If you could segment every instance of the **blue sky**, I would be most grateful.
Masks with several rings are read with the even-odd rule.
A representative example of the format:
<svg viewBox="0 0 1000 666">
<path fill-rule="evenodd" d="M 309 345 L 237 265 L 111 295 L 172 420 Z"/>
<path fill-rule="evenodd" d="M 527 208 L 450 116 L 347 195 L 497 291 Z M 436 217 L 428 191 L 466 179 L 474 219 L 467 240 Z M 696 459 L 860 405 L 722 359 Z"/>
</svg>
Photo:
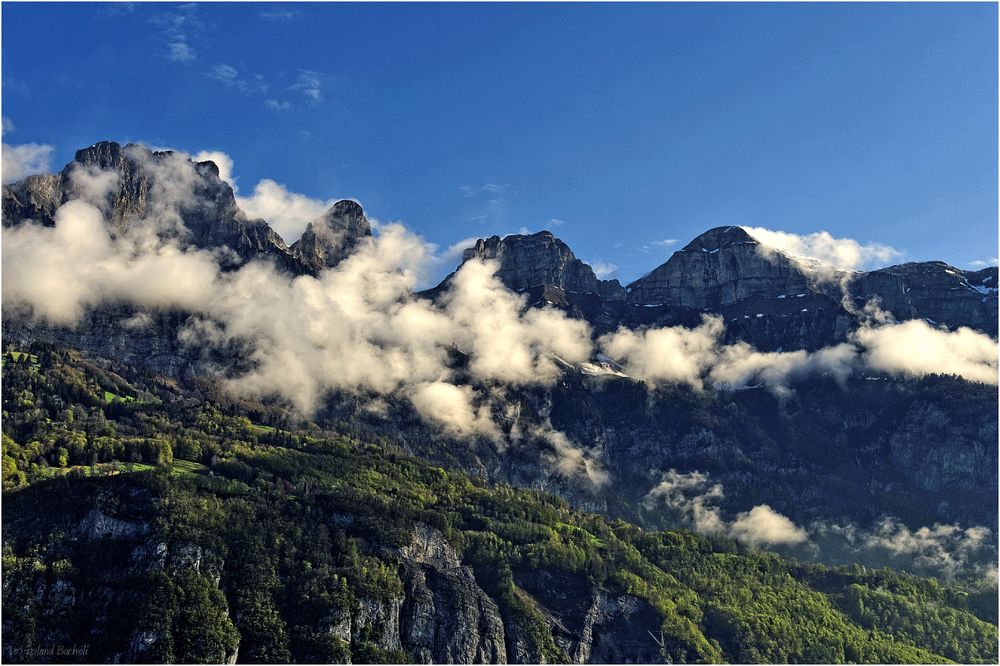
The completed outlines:
<svg viewBox="0 0 1000 666">
<path fill-rule="evenodd" d="M 356 198 L 379 220 L 399 220 L 442 247 L 468 237 L 550 228 L 587 261 L 617 265 L 615 276 L 627 281 L 655 267 L 689 239 L 715 225 L 738 224 L 803 233 L 818 231 L 891 245 L 911 259 L 942 259 L 961 267 L 997 256 L 997 5 L 974 4 L 504 5 L 287 4 L 117 5 L 3 4 L 2 105 L 5 144 L 48 143 L 56 170 L 79 148 L 103 139 L 132 140 L 190 151 L 219 150 L 233 157 L 241 195 L 265 177 L 315 199 Z"/>
</svg>

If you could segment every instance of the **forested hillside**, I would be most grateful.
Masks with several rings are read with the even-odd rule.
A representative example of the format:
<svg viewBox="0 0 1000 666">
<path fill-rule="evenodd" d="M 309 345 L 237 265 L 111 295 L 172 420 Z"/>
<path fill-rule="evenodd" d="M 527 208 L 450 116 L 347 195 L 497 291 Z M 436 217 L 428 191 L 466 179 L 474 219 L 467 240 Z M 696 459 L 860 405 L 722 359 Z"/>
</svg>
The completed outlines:
<svg viewBox="0 0 1000 666">
<path fill-rule="evenodd" d="M 997 662 L 996 584 L 937 581 L 895 571 L 796 563 L 728 539 L 709 539 L 684 531 L 650 531 L 575 509 L 552 495 L 487 482 L 410 457 L 391 441 L 372 441 L 291 422 L 276 408 L 224 399 L 208 382 L 190 385 L 83 359 L 76 352 L 38 345 L 3 355 L 3 646 L 6 661 L 285 662 L 566 662 L 784 662 Z M 58 658 L 44 652 L 52 646 L 88 646 L 83 655 Z"/>
</svg>

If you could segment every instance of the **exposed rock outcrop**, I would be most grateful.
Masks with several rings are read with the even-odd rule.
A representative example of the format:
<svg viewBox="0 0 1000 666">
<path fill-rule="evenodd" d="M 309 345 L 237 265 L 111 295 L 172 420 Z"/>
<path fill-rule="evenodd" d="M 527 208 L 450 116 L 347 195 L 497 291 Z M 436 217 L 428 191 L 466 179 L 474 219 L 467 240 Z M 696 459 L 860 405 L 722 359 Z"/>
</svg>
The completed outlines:
<svg viewBox="0 0 1000 666">
<path fill-rule="evenodd" d="M 781 295 L 790 296 L 815 291 L 815 283 L 793 258 L 779 251 L 767 250 L 740 226 L 714 228 L 702 234 L 671 256 L 669 260 L 642 278 L 628 285 L 629 302 L 639 306 L 665 306 L 701 309 L 716 309 L 750 297 L 763 297 L 774 298 Z"/>
<path fill-rule="evenodd" d="M 507 663 L 504 635 L 504 627 L 497 604 L 478 586 L 470 568 L 461 565 L 457 554 L 439 531 L 419 523 L 413 541 L 399 551 L 404 567 L 404 582 L 406 593 L 402 616 L 403 645 L 414 658 L 422 663 Z"/>
<path fill-rule="evenodd" d="M 360 204 L 350 200 L 343 200 L 336 203 L 322 216 L 308 225 L 300 240 L 293 243 L 290 249 L 294 257 L 307 267 L 311 273 L 316 274 L 323 269 L 335 266 L 352 253 L 359 244 L 372 236 L 371 228 Z"/>
<path fill-rule="evenodd" d="M 495 236 L 478 240 L 474 246 L 463 251 L 463 263 L 472 259 L 495 260 L 499 262 L 498 277 L 509 288 L 515 291 L 522 291 L 541 285 L 557 287 L 565 291 L 581 294 L 596 294 L 607 300 L 625 300 L 625 291 L 617 280 L 599 280 L 591 267 L 577 258 L 566 244 L 546 230 L 530 235 L 512 235 L 502 238 Z"/>
</svg>

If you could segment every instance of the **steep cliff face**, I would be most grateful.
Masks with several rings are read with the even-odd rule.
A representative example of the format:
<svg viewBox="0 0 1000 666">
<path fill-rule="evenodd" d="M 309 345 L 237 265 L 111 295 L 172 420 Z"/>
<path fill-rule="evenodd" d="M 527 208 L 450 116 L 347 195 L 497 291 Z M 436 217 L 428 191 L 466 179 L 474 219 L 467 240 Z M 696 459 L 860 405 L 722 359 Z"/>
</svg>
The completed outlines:
<svg viewBox="0 0 1000 666">
<path fill-rule="evenodd" d="M 291 249 L 293 256 L 305 265 L 311 273 L 316 274 L 325 268 L 334 267 L 353 252 L 360 243 L 372 236 L 371 227 L 360 205 L 350 200 L 341 200 L 322 216 L 308 225 L 301 239 L 292 244 Z"/>
<path fill-rule="evenodd" d="M 74 159 L 58 175 L 33 177 L 3 188 L 4 225 L 10 227 L 30 218 L 45 225 L 53 225 L 56 207 L 72 199 L 81 198 L 105 210 L 113 234 L 121 235 L 137 224 L 152 225 L 160 236 L 172 237 L 200 248 L 211 249 L 228 248 L 233 254 L 226 262 L 235 266 L 262 255 L 275 257 L 283 268 L 294 270 L 297 266 L 283 240 L 262 220 L 250 220 L 238 207 L 231 187 L 219 178 L 218 166 L 209 161 L 197 163 L 170 151 L 152 151 L 138 144 L 121 145 L 115 142 L 105 141 L 77 151 Z"/>
<path fill-rule="evenodd" d="M 596 294 L 609 301 L 624 300 L 625 292 L 617 280 L 599 280 L 591 267 L 578 259 L 564 242 L 556 238 L 547 230 L 530 235 L 512 235 L 502 238 L 495 236 L 478 240 L 474 246 L 464 251 L 463 262 L 473 259 L 497 260 L 500 265 L 497 275 L 506 286 L 515 291 L 522 291 L 541 285 L 557 287 L 565 291 L 581 294 Z"/>
<path fill-rule="evenodd" d="M 636 305 L 715 309 L 751 297 L 766 297 L 789 296 L 816 291 L 816 284 L 794 259 L 781 252 L 767 249 L 739 226 L 714 228 L 697 237 L 663 264 L 644 277 L 628 285 L 629 301 Z"/>
<path fill-rule="evenodd" d="M 505 630 L 498 606 L 477 584 L 471 569 L 461 565 L 458 555 L 439 531 L 418 523 L 412 542 L 401 549 L 399 555 L 404 566 L 403 581 L 407 595 L 402 608 L 401 631 L 403 647 L 420 663 L 506 663 Z"/>
<path fill-rule="evenodd" d="M 849 292 L 859 302 L 875 299 L 899 320 L 922 318 L 951 327 L 966 326 L 979 329 L 996 336 L 997 324 L 997 268 L 990 268 L 968 273 L 944 263 L 935 261 L 901 264 L 857 275 L 849 284 Z"/>
<path fill-rule="evenodd" d="M 338 202 L 329 212 L 311 224 L 302 238 L 290 248 L 265 220 L 249 219 L 237 204 L 232 188 L 220 178 L 217 165 L 210 161 L 196 163 L 179 154 L 168 151 L 152 151 L 140 145 L 105 141 L 77 151 L 74 159 L 59 174 L 29 177 L 22 181 L 3 186 L 3 226 L 14 226 L 28 220 L 51 226 L 58 206 L 72 199 L 82 199 L 100 207 L 105 213 L 113 235 L 127 234 L 134 225 L 151 225 L 159 236 L 174 238 L 184 244 L 204 249 L 227 250 L 218 255 L 225 268 L 232 268 L 256 258 L 267 257 L 274 259 L 279 267 L 294 274 L 315 273 L 339 262 L 363 239 L 372 234 L 360 205 L 349 201 Z"/>
</svg>

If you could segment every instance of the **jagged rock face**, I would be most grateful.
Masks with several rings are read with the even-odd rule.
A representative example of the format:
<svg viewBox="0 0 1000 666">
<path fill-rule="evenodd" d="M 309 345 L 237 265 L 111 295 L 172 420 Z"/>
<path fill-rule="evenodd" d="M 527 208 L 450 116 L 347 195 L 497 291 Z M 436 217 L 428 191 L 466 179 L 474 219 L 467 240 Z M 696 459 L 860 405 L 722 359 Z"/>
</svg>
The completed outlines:
<svg viewBox="0 0 1000 666">
<path fill-rule="evenodd" d="M 2 223 L 4 227 L 13 226 L 22 221 L 31 220 L 51 225 L 56 208 L 62 203 L 61 179 L 59 175 L 47 174 L 30 176 L 20 181 L 7 185 L 3 185 L 2 194 Z"/>
<path fill-rule="evenodd" d="M 304 264 L 314 274 L 326 268 L 334 267 L 353 252 L 360 243 L 372 236 L 371 227 L 360 205 L 350 200 L 341 200 L 322 216 L 308 225 L 301 239 L 293 244 L 290 249 L 294 257 Z"/>
<path fill-rule="evenodd" d="M 778 251 L 763 251 L 761 244 L 740 227 L 731 226 L 711 229 L 698 237 L 646 276 L 628 285 L 628 302 L 641 306 L 665 305 L 675 307 L 716 309 L 753 296 L 767 297 L 791 296 L 816 290 L 814 284 L 793 259 Z"/>
<path fill-rule="evenodd" d="M 439 531 L 419 523 L 412 543 L 401 550 L 407 599 L 403 606 L 403 645 L 421 663 L 507 663 L 504 634 L 504 626 L 498 606 L 478 585 L 470 568 L 461 566 L 457 554 Z"/>
<path fill-rule="evenodd" d="M 849 284 L 850 294 L 859 302 L 875 299 L 899 320 L 923 318 L 952 327 L 967 326 L 983 330 L 995 335 L 997 330 L 997 268 L 968 273 L 940 261 L 902 264 L 857 275 Z"/>
<path fill-rule="evenodd" d="M 572 663 L 659 663 L 663 661 L 655 638 L 660 629 L 661 618 L 658 612 L 646 602 L 627 594 L 611 594 L 604 590 L 592 588 L 584 578 L 573 574 L 541 571 L 516 574 L 515 580 L 533 599 L 545 618 L 556 644 Z"/>
<path fill-rule="evenodd" d="M 229 249 L 219 255 L 224 267 L 231 268 L 261 256 L 273 256 L 283 269 L 296 273 L 305 272 L 301 263 L 296 261 L 280 236 L 263 220 L 251 220 L 238 208 L 232 188 L 220 179 L 218 167 L 210 161 L 195 163 L 170 151 L 151 151 L 137 144 L 126 145 L 105 141 L 77 151 L 75 158 L 57 175 L 31 177 L 3 188 L 3 225 L 13 226 L 30 219 L 51 227 L 57 207 L 70 200 L 81 198 L 102 208 L 107 216 L 113 235 L 121 235 L 137 224 L 152 224 L 159 236 L 175 238 L 183 244 L 205 249 Z"/>
<path fill-rule="evenodd" d="M 583 294 L 594 293 L 608 300 L 625 300 L 625 291 L 617 280 L 599 280 L 590 266 L 576 258 L 567 245 L 546 230 L 532 235 L 511 235 L 502 239 L 498 236 L 478 240 L 474 246 L 463 252 L 463 262 L 473 259 L 496 260 L 501 264 L 497 275 L 508 288 L 517 291 L 522 291 L 538 285 L 556 286 L 566 291 Z"/>
</svg>

